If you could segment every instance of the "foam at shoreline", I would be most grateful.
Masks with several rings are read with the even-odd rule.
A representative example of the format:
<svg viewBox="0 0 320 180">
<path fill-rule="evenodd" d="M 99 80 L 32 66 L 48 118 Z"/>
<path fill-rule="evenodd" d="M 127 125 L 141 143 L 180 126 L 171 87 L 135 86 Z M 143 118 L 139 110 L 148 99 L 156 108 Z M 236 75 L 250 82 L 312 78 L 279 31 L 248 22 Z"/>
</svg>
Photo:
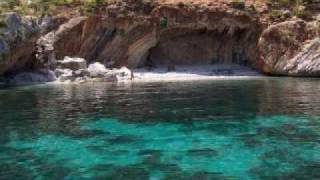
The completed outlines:
<svg viewBox="0 0 320 180">
<path fill-rule="evenodd" d="M 260 78 L 265 76 L 254 70 L 244 66 L 236 65 L 186 65 L 184 66 L 179 66 L 171 67 L 170 66 L 171 70 L 169 70 L 168 66 L 163 66 L 155 68 L 145 68 L 134 69 L 132 73 L 129 69 L 123 67 L 126 71 L 122 70 L 121 77 L 114 81 L 107 81 L 103 79 L 99 78 L 94 78 L 84 77 L 79 80 L 71 74 L 70 77 L 75 79 L 74 81 L 68 80 L 62 81 L 58 78 L 54 78 L 54 75 L 52 71 L 31 72 L 27 72 L 21 73 L 9 80 L 10 84 L 18 85 L 37 84 L 73 84 L 92 83 L 115 82 L 121 83 L 142 82 L 150 82 L 187 81 L 210 80 L 228 80 L 249 79 L 253 79 Z M 106 72 L 109 70 L 105 68 Z M 113 69 L 114 72 L 117 69 Z"/>
<path fill-rule="evenodd" d="M 262 77 L 263 75 L 247 67 L 236 65 L 200 65 L 196 66 L 192 65 L 193 66 L 175 66 L 175 69 L 172 71 L 168 71 L 168 67 L 161 67 L 150 69 L 145 68 L 135 69 L 133 75 L 134 73 L 134 81 L 180 81 L 195 80 L 199 80 L 232 79 L 253 78 Z"/>
</svg>

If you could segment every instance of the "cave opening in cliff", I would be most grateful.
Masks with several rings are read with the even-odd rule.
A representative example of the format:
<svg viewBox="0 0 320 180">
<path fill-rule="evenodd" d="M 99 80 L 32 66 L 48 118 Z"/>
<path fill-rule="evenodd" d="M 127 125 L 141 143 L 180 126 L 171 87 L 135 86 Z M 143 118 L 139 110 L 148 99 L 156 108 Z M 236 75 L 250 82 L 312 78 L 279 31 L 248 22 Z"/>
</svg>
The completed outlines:
<svg viewBox="0 0 320 180">
<path fill-rule="evenodd" d="M 201 29 L 197 30 L 183 29 L 176 29 L 165 32 L 158 37 L 158 43 L 147 51 L 142 62 L 139 66 L 149 67 L 153 68 L 167 66 L 165 67 L 186 66 L 223 65 L 251 67 L 250 68 L 256 67 L 254 62 L 256 58 L 258 37 L 252 34 L 251 30 L 245 29 L 234 29 L 226 28 L 221 30 L 217 29 L 213 30 Z"/>
</svg>

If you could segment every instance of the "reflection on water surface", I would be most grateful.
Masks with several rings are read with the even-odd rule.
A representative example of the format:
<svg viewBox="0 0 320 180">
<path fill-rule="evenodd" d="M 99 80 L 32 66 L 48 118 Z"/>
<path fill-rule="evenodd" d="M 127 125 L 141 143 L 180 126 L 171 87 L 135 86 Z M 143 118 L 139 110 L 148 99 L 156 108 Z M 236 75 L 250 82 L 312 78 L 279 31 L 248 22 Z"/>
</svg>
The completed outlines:
<svg viewBox="0 0 320 180">
<path fill-rule="evenodd" d="M 109 179 L 293 179 L 316 179 L 320 178 L 320 100 L 319 96 L 320 84 L 318 79 L 261 78 L 254 80 L 235 80 L 165 83 L 144 83 L 114 85 L 102 84 L 25 86 L 0 89 L 0 179 Z"/>
</svg>

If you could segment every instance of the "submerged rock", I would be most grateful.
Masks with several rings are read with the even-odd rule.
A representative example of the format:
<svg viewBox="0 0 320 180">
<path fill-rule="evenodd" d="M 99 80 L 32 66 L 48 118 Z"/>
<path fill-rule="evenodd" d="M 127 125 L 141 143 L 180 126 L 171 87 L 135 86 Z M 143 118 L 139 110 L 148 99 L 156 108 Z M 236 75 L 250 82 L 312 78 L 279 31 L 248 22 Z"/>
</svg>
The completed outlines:
<svg viewBox="0 0 320 180">
<path fill-rule="evenodd" d="M 34 72 L 23 72 L 16 75 L 12 78 L 9 80 L 9 84 L 18 84 L 16 85 L 23 84 L 27 84 L 42 83 L 51 82 L 56 80 L 57 79 L 55 73 L 52 71 L 45 69 L 41 69 L 41 70 Z"/>
</svg>

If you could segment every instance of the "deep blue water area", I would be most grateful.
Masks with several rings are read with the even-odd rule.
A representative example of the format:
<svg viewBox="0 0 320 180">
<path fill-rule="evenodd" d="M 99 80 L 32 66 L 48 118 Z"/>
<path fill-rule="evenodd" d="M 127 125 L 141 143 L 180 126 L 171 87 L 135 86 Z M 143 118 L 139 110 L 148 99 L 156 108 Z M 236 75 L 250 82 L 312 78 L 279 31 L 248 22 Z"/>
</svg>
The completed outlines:
<svg viewBox="0 0 320 180">
<path fill-rule="evenodd" d="M 124 179 L 150 180 L 171 179 L 175 180 L 184 179 L 315 179 L 320 179 L 320 79 L 264 78 L 253 79 L 154 83 L 61 85 L 43 85 L 0 88 L 0 179 L 64 179 L 68 180 L 87 179 Z"/>
</svg>

